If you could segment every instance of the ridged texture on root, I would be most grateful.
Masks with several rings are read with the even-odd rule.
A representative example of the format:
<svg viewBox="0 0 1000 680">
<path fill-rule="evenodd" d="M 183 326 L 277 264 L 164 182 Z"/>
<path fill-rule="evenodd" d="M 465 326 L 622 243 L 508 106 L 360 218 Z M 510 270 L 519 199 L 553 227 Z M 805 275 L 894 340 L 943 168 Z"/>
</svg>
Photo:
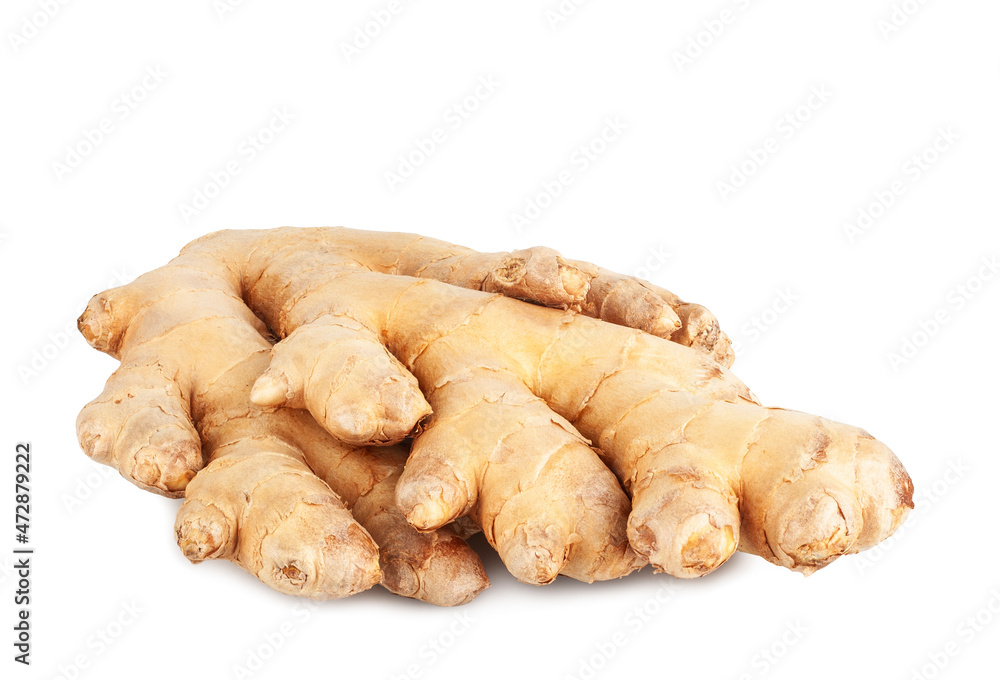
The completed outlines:
<svg viewBox="0 0 1000 680">
<path fill-rule="evenodd" d="M 588 582 L 620 577 L 642 564 L 628 546 L 624 524 L 629 502 L 617 481 L 569 423 L 555 415 L 515 377 L 503 371 L 479 368 L 448 375 L 447 347 L 435 345 L 424 353 L 414 371 L 426 382 L 439 385 L 427 395 L 436 412 L 413 449 L 397 491 L 397 501 L 412 525 L 429 530 L 471 513 L 512 574 L 528 584 L 546 584 L 561 574 Z"/>
<path fill-rule="evenodd" d="M 420 421 L 430 413 L 430 408 L 420 391 L 417 382 L 384 347 L 372 331 L 351 318 L 324 316 L 290 334 L 273 348 L 270 366 L 256 381 L 251 392 L 251 401 L 262 406 L 286 405 L 293 408 L 307 408 L 332 435 L 348 444 L 385 444 L 398 442 L 411 433 Z"/>
<path fill-rule="evenodd" d="M 350 503 L 354 516 L 369 532 L 380 547 L 381 584 L 392 593 L 442 606 L 453 606 L 467 603 L 488 586 L 489 582 L 479 557 L 451 527 L 443 527 L 434 531 L 420 532 L 408 523 L 395 502 L 396 485 L 406 461 L 407 451 L 400 446 L 365 450 L 361 456 L 348 455 L 339 459 L 326 453 L 318 437 L 304 446 L 307 460 L 318 475 Z"/>
</svg>

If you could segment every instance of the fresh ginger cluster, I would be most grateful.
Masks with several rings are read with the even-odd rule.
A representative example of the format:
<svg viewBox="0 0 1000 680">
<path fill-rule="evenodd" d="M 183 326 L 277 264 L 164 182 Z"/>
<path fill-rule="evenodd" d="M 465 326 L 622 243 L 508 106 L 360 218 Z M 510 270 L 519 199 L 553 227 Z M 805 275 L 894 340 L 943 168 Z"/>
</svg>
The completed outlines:
<svg viewBox="0 0 1000 680">
<path fill-rule="evenodd" d="M 568 259 L 545 247 L 490 255 L 415 235 L 335 229 L 284 229 L 216 232 L 190 243 L 170 264 L 93 298 L 78 325 L 90 344 L 122 361 L 101 395 L 83 409 L 76 424 L 83 451 L 146 490 L 183 499 L 175 526 L 178 544 L 189 560 L 230 559 L 278 591 L 322 599 L 348 596 L 380 583 L 394 593 L 446 606 L 466 603 L 489 584 L 480 559 L 463 540 L 480 529 L 514 576 L 527 583 L 546 584 L 561 574 L 589 582 L 620 577 L 646 565 L 684 579 L 714 571 L 738 549 L 806 574 L 885 539 L 901 524 L 912 505 L 912 483 L 894 454 L 863 430 L 802 413 L 763 406 L 728 369 L 734 359 L 728 340 L 709 311 L 643 281 Z"/>
</svg>

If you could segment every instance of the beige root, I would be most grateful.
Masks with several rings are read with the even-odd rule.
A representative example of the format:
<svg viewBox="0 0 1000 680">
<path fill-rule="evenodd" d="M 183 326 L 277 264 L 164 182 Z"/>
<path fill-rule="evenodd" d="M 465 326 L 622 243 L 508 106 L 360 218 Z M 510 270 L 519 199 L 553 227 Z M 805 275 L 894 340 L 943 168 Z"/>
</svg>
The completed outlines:
<svg viewBox="0 0 1000 680">
<path fill-rule="evenodd" d="M 685 302 L 669 291 L 638 278 L 619 274 L 583 261 L 567 259 L 551 248 L 535 247 L 507 253 L 481 253 L 465 247 L 414 234 L 364 231 L 341 228 L 298 230 L 319 248 L 334 248 L 344 257 L 376 272 L 433 279 L 465 288 L 497 293 L 551 307 L 574 310 L 595 318 L 640 330 L 691 347 L 710 356 L 725 367 L 732 366 L 734 356 L 729 338 L 720 330 L 717 319 L 703 306 Z"/>
</svg>

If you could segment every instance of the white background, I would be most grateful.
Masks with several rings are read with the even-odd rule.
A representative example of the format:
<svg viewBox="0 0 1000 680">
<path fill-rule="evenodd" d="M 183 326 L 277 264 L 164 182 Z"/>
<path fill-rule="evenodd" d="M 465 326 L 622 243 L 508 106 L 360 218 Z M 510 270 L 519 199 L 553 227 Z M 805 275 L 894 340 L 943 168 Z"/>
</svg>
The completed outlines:
<svg viewBox="0 0 1000 680">
<path fill-rule="evenodd" d="M 586 2 L 553 26 L 550 2 L 402 2 L 386 27 L 348 59 L 344 49 L 389 2 L 242 2 L 220 15 L 219 3 L 53 2 L 47 18 L 40 2 L 9 0 L 2 10 L 0 224 L 6 314 L 2 484 L 2 675 L 9 678 L 233 677 L 250 662 L 253 678 L 390 678 L 415 670 L 423 677 L 696 677 L 700 678 L 981 677 L 996 673 L 1000 632 L 997 519 L 997 316 L 1000 282 L 983 262 L 1000 255 L 997 208 L 1000 47 L 996 37 L 1000 6 L 986 0 L 951 2 L 862 2 Z M 418 232 L 490 251 L 542 244 L 626 273 L 638 273 L 712 309 L 743 350 L 734 368 L 764 403 L 810 411 L 864 427 L 894 448 L 916 482 L 918 505 L 905 529 L 881 549 L 841 560 L 808 579 L 742 553 L 710 577 L 686 583 L 647 572 L 591 587 L 564 579 L 541 589 L 516 583 L 481 541 L 493 586 L 465 608 L 446 610 L 373 591 L 317 607 L 274 593 L 228 562 L 190 566 L 173 543 L 176 502 L 146 494 L 88 460 L 77 447 L 73 423 L 78 409 L 97 394 L 116 363 L 86 346 L 72 324 L 91 294 L 164 263 L 188 240 L 217 228 L 333 225 Z M 25 439 L 33 443 L 33 665 L 12 662 L 13 448 Z M 385 178 L 437 128 L 445 138 L 394 191 Z M 295 117 L 252 161 L 239 147 L 268 123 L 277 107 Z M 520 231 L 513 221 L 565 169 L 573 181 Z M 627 128 L 584 168 L 573 154 L 616 118 Z M 69 154 L 107 118 L 107 133 L 78 159 Z M 231 160 L 241 169 L 218 193 L 207 186 Z M 214 196 L 197 216 L 181 216 L 199 189 Z M 847 234 L 862 210 L 878 215 L 861 233 Z M 888 208 L 870 207 L 895 182 L 899 193 Z M 750 177 L 732 193 L 718 184 L 739 180 L 740 164 Z M 922 346 L 900 363 L 905 338 Z M 979 632 L 962 621 L 980 615 Z M 942 309 L 945 323 L 927 324 Z"/>
</svg>

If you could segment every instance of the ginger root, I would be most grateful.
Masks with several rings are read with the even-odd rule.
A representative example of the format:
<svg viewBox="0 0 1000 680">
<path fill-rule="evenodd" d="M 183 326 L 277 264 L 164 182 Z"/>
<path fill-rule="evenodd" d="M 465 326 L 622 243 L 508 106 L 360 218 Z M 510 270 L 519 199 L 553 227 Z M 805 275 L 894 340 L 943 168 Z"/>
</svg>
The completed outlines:
<svg viewBox="0 0 1000 680">
<path fill-rule="evenodd" d="M 306 449 L 275 416 L 306 409 L 326 432 L 324 462 L 355 446 L 394 444 L 412 435 L 410 455 L 394 486 L 396 507 L 420 531 L 440 530 L 459 518 L 472 518 L 515 576 L 528 583 L 545 584 L 561 573 L 585 581 L 619 577 L 646 563 L 678 577 L 699 577 L 723 564 L 737 548 L 805 573 L 882 541 L 899 526 L 912 506 L 912 483 L 894 454 L 862 430 L 806 414 L 760 406 L 747 388 L 725 368 L 733 361 L 729 342 L 710 313 L 659 288 L 541 249 L 486 255 L 422 237 L 346 230 L 288 229 L 218 232 L 192 242 L 167 266 L 94 298 L 80 325 L 91 344 L 124 360 L 103 396 L 80 417 L 83 448 L 151 491 L 198 498 L 234 495 L 266 466 L 311 466 L 357 510 L 359 501 L 349 501 L 353 464 L 335 472 L 294 451 Z M 260 360 L 236 382 L 219 382 L 236 356 L 228 328 L 213 335 L 206 327 L 222 323 L 216 307 L 223 301 L 232 306 L 223 320 L 237 317 L 256 334 Z M 299 578 L 297 571 L 267 580 L 259 540 L 236 559 L 271 585 Z M 360 564 L 371 564 L 357 527 L 336 545 Z M 298 477 L 266 502 L 300 507 Z M 323 554 L 311 524 L 301 524 L 304 554 Z M 214 466 L 238 471 L 204 491 L 201 481 Z M 268 569 L 292 560 L 295 540 L 291 531 L 280 558 L 269 558 Z M 136 408 L 108 407 L 125 389 L 135 391 Z M 231 449 L 248 451 L 253 465 L 225 464 Z M 345 594 L 374 578 L 344 579 L 334 592 Z M 212 462 L 199 473 L 198 433 Z M 280 338 L 266 357 L 263 332 Z M 271 445 L 276 430 L 293 446 Z"/>
</svg>

